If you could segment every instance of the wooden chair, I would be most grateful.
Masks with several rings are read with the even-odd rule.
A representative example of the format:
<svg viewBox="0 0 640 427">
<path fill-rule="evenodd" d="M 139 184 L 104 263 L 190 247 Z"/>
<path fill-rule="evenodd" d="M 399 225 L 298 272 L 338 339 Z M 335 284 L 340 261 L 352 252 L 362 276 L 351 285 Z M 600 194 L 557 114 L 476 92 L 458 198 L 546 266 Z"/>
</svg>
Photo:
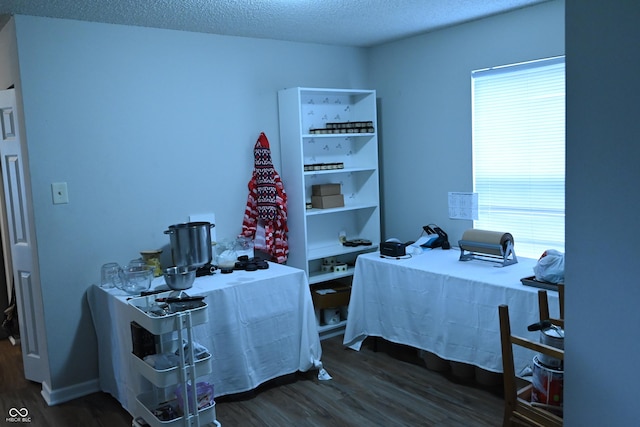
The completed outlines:
<svg viewBox="0 0 640 427">
<path fill-rule="evenodd" d="M 559 298 L 560 314 L 559 318 L 551 318 L 549 313 L 548 296 L 546 290 L 538 290 L 538 296 L 540 321 L 549 320 L 551 321 L 551 323 L 564 329 L 564 284 L 558 284 L 558 294 Z"/>
<path fill-rule="evenodd" d="M 532 385 L 530 384 L 518 389 L 518 380 L 516 376 L 513 355 L 513 344 L 559 359 L 564 359 L 564 351 L 524 338 L 512 335 L 510 326 L 508 305 L 499 305 L 499 311 L 502 355 L 505 406 L 503 426 L 521 425 L 543 427 L 558 427 L 563 425 L 563 419 L 554 412 L 558 409 L 547 405 L 531 402 Z"/>
</svg>

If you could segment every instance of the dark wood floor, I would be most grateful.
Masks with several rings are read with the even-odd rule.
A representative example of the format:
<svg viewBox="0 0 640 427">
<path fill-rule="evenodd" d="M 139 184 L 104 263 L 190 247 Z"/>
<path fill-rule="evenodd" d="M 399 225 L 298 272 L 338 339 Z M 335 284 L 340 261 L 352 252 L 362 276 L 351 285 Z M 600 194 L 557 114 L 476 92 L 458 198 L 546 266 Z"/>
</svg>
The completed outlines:
<svg viewBox="0 0 640 427">
<path fill-rule="evenodd" d="M 324 366 L 333 378 L 329 381 L 318 381 L 314 373 L 302 373 L 279 379 L 263 386 L 254 392 L 217 399 L 216 409 L 218 421 L 225 427 L 236 426 L 421 426 L 498 426 L 502 424 L 503 403 L 500 386 L 482 387 L 473 382 L 461 381 L 449 373 L 434 372 L 426 369 L 416 350 L 383 342 L 379 343 L 377 353 L 372 348 L 373 339 L 368 339 L 360 352 L 344 348 L 340 336 L 322 341 Z M 109 394 L 97 393 L 49 408 L 40 395 L 41 385 L 24 380 L 19 348 L 11 346 L 8 340 L 1 340 L 0 345 L 0 421 L 9 416 L 9 408 L 28 408 L 32 426 L 68 427 L 73 426 L 131 426 L 132 417 Z"/>
<path fill-rule="evenodd" d="M 21 351 L 19 346 L 12 346 L 8 339 L 0 340 L 0 426 L 67 427 L 81 426 L 94 427 L 108 427 L 131 426 L 132 417 L 124 410 L 117 400 L 104 393 L 96 393 L 55 406 L 48 406 L 41 395 L 41 384 L 28 381 L 24 377 Z M 21 410 L 24 408 L 28 411 L 29 423 L 19 422 L 7 422 L 3 424 L 10 415 L 11 407 Z"/>
</svg>

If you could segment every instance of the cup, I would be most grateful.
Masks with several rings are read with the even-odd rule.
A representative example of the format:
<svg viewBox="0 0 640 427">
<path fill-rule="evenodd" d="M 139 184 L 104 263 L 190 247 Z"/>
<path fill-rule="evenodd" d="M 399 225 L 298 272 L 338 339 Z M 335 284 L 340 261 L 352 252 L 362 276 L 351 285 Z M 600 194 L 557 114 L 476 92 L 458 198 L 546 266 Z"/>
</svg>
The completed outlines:
<svg viewBox="0 0 640 427">
<path fill-rule="evenodd" d="M 121 280 L 119 274 L 120 268 L 119 264 L 114 262 L 110 262 L 102 265 L 101 270 L 101 287 L 107 289 L 117 287 Z"/>
<path fill-rule="evenodd" d="M 122 290 L 131 295 L 139 294 L 143 291 L 148 290 L 154 277 L 153 272 L 153 268 L 143 263 L 143 265 L 128 265 L 118 271 L 121 278 L 121 283 L 118 287 Z"/>
</svg>

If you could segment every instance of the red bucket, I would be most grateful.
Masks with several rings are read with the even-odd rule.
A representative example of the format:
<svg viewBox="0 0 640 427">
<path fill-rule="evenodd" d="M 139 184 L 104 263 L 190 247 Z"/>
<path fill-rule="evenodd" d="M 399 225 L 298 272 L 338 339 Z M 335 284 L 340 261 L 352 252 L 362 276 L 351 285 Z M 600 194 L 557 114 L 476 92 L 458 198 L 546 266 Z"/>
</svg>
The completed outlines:
<svg viewBox="0 0 640 427">
<path fill-rule="evenodd" d="M 541 363 L 536 355 L 533 359 L 532 393 L 531 398 L 532 402 L 536 402 L 556 406 L 562 406 L 563 402 L 563 371 L 551 368 Z"/>
</svg>

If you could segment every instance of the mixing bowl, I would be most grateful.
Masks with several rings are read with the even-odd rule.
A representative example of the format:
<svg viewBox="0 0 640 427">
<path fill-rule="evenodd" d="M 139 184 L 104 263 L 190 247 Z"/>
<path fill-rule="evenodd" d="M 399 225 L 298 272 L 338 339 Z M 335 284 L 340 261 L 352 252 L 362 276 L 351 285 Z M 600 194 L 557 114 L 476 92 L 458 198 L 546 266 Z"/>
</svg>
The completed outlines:
<svg viewBox="0 0 640 427">
<path fill-rule="evenodd" d="M 163 274 L 168 287 L 173 290 L 183 290 L 191 288 L 196 276 L 197 266 L 175 266 L 164 269 Z"/>
<path fill-rule="evenodd" d="M 135 295 L 140 293 L 149 289 L 153 278 L 153 270 L 151 267 L 144 265 L 143 266 L 130 264 L 121 269 L 120 272 L 121 283 L 118 287 L 130 295 Z"/>
</svg>

